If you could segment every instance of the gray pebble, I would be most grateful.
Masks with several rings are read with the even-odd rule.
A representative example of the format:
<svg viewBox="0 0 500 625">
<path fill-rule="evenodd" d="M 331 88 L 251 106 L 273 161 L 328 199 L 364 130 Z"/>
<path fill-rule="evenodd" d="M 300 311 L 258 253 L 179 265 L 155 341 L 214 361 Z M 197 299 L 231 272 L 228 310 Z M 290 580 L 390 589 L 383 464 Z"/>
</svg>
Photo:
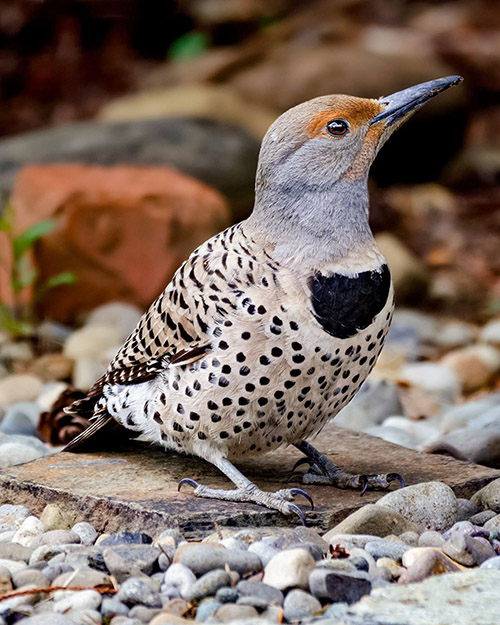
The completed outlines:
<svg viewBox="0 0 500 625">
<path fill-rule="evenodd" d="M 365 551 L 372 556 L 376 560 L 382 557 L 387 557 L 396 560 L 401 560 L 403 554 L 411 548 L 410 546 L 403 544 L 385 540 L 378 540 L 367 543 L 365 546 Z"/>
<path fill-rule="evenodd" d="M 228 603 L 223 605 L 217 610 L 216 617 L 218 621 L 227 622 L 238 620 L 252 619 L 258 617 L 258 612 L 254 607 L 250 606 L 231 604 Z"/>
<path fill-rule="evenodd" d="M 500 570 L 500 556 L 495 556 L 488 559 L 481 563 L 480 568 L 483 569 L 491 569 Z"/>
<path fill-rule="evenodd" d="M 20 522 L 31 516 L 30 510 L 26 507 L 22 505 L 6 504 L 2 504 L 0 507 L 0 522 L 2 519 L 2 517 L 11 517 L 17 521 Z"/>
<path fill-rule="evenodd" d="M 129 545 L 119 545 L 111 547 L 106 547 L 103 551 L 103 556 L 106 567 L 119 583 L 128 577 L 143 573 L 149 576 L 153 571 L 161 553 L 159 549 L 149 545 L 131 544 Z"/>
<path fill-rule="evenodd" d="M 218 589 L 215 596 L 217 600 L 223 603 L 236 603 L 238 599 L 239 595 L 237 589 L 229 586 L 225 586 Z"/>
<path fill-rule="evenodd" d="M 258 572 L 262 569 L 262 564 L 259 557 L 255 554 L 248 551 L 243 551 L 235 549 L 222 549 L 213 547 L 206 545 L 194 545 L 182 551 L 179 558 L 180 562 L 192 570 L 195 575 L 200 576 L 207 572 L 217 568 L 225 568 L 226 563 L 231 570 L 235 571 L 241 575 Z"/>
<path fill-rule="evenodd" d="M 66 554 L 65 559 L 65 563 L 76 569 L 77 568 L 88 567 L 103 571 L 107 570 L 104 560 L 103 553 L 100 547 L 79 545 L 65 545 L 63 548 Z"/>
<path fill-rule="evenodd" d="M 248 548 L 248 552 L 255 553 L 259 557 L 262 563 L 263 567 L 267 566 L 268 562 L 280 551 L 278 549 L 268 544 L 263 540 L 251 544 Z"/>
<path fill-rule="evenodd" d="M 217 590 L 222 587 L 230 584 L 230 578 L 226 571 L 221 569 L 216 569 L 203 575 L 186 591 L 182 592 L 182 597 L 188 602 L 196 601 L 209 596 L 214 596 Z"/>
<path fill-rule="evenodd" d="M 263 599 L 258 597 L 249 596 L 241 597 L 236 601 L 237 605 L 249 606 L 253 607 L 259 611 L 262 611 L 268 607 L 268 602 Z"/>
<path fill-rule="evenodd" d="M 166 586 L 171 586 L 179 589 L 181 596 L 186 592 L 189 592 L 190 587 L 196 582 L 196 577 L 192 571 L 186 566 L 180 563 L 174 563 L 169 567 L 165 573 L 163 583 Z"/>
<path fill-rule="evenodd" d="M 51 545 L 58 546 L 68 544 L 75 544 L 80 543 L 80 537 L 75 533 L 69 530 L 56 529 L 45 532 L 34 539 L 30 546 L 33 550 L 44 545 Z"/>
<path fill-rule="evenodd" d="M 129 608 L 125 604 L 114 597 L 104 597 L 102 601 L 101 608 L 101 613 L 103 617 L 112 617 L 116 615 L 127 616 L 129 612 Z"/>
<path fill-rule="evenodd" d="M 362 572 L 349 573 L 338 571 L 331 571 L 323 568 L 317 568 L 311 572 L 309 579 L 310 592 L 317 598 L 321 600 L 328 600 L 334 602 L 344 602 L 351 604 L 359 600 L 363 596 L 369 594 L 371 590 L 372 584 L 367 574 Z"/>
<path fill-rule="evenodd" d="M 485 510 L 473 515 L 468 519 L 472 524 L 478 526 L 482 526 L 488 521 L 496 516 L 495 512 L 491 510 Z"/>
<path fill-rule="evenodd" d="M 474 525 L 469 521 L 461 521 L 454 524 L 450 529 L 443 533 L 443 538 L 446 540 L 450 539 L 453 536 L 458 534 L 463 535 L 467 535 L 473 537 L 481 536 L 487 538 L 489 537 L 489 531 L 482 527 Z"/>
<path fill-rule="evenodd" d="M 138 619 L 133 619 L 126 616 L 123 616 L 120 615 L 113 617 L 110 622 L 110 625 L 142 625 L 142 622 Z"/>
<path fill-rule="evenodd" d="M 13 574 L 12 577 L 12 582 L 15 588 L 18 588 L 30 584 L 34 585 L 36 587 L 45 587 L 50 585 L 50 579 L 40 571 L 32 568 L 28 568 Z"/>
<path fill-rule="evenodd" d="M 149 623 L 155 616 L 161 612 L 161 610 L 157 608 L 150 608 L 140 605 L 136 605 L 130 610 L 129 617 L 131 618 L 138 619 L 144 623 Z"/>
<path fill-rule="evenodd" d="M 7 408 L 4 418 L 0 423 L 0 432 L 7 434 L 17 434 L 31 436 L 36 435 L 38 419 L 41 412 L 40 406 L 34 402 L 20 402 Z"/>
<path fill-rule="evenodd" d="M 100 612 L 96 610 L 90 609 L 83 609 L 79 610 L 70 610 L 67 614 L 76 625 L 100 625 L 102 622 L 102 617 Z"/>
<path fill-rule="evenodd" d="M 479 512 L 480 510 L 479 506 L 478 506 L 467 499 L 461 498 L 457 498 L 457 521 L 468 520 L 472 516 Z"/>
<path fill-rule="evenodd" d="M 444 544 L 442 548 L 444 552 L 454 560 L 465 566 L 472 566 L 479 565 L 483 562 L 495 556 L 495 551 L 487 541 L 483 544 L 482 539 L 474 538 L 467 534 L 457 533 L 451 536 Z"/>
<path fill-rule="evenodd" d="M 53 557 L 63 553 L 62 547 L 55 545 L 43 545 L 36 548 L 32 553 L 30 557 L 29 562 L 30 566 L 31 566 L 39 562 L 49 562 Z"/>
<path fill-rule="evenodd" d="M 27 564 L 24 562 L 6 559 L 0 559 L 0 567 L 8 569 L 10 575 L 14 575 L 17 572 L 23 570 L 27 568 Z"/>
<path fill-rule="evenodd" d="M 33 549 L 29 547 L 26 547 L 16 543 L 0 543 L 0 559 L 7 559 L 11 560 L 22 561 L 28 563 L 33 552 Z"/>
<path fill-rule="evenodd" d="M 196 620 L 202 622 L 207 621 L 209 618 L 214 617 L 218 610 L 222 607 L 222 603 L 215 599 L 210 598 L 202 601 L 197 608 L 196 616 Z"/>
<path fill-rule="evenodd" d="M 32 616 L 21 620 L 23 625 L 74 625 L 75 621 L 74 621 L 68 616 L 61 614 L 51 612 L 48 612 Z"/>
<path fill-rule="evenodd" d="M 293 622 L 312 617 L 315 613 L 319 613 L 322 608 L 321 604 L 318 599 L 314 597 L 309 593 L 299 589 L 296 589 L 289 592 L 286 597 L 283 605 L 284 617 L 289 622 Z"/>
<path fill-rule="evenodd" d="M 312 555 L 315 560 L 320 560 L 323 558 L 323 554 L 327 552 L 321 546 L 313 543 L 307 542 L 301 542 L 299 543 L 293 543 L 287 546 L 285 550 L 296 549 L 304 549 Z"/>
<path fill-rule="evenodd" d="M 280 590 L 262 582 L 249 580 L 243 580 L 236 585 L 236 589 L 240 597 L 250 596 L 259 598 L 270 604 L 279 605 L 283 605 L 284 599 L 284 595 Z"/>
<path fill-rule="evenodd" d="M 420 547 L 436 547 L 441 548 L 445 541 L 441 533 L 433 530 L 429 530 L 424 532 L 423 532 L 419 538 L 418 545 Z"/>
<path fill-rule="evenodd" d="M 489 532 L 493 532 L 498 533 L 500 530 L 500 514 L 494 514 L 496 515 L 492 517 L 487 521 L 485 522 L 483 528 L 488 530 Z"/>
<path fill-rule="evenodd" d="M 369 564 L 366 558 L 365 558 L 361 556 L 354 556 L 350 558 L 350 562 L 353 564 L 356 569 L 356 570 L 363 571 L 368 571 L 369 569 Z"/>
<path fill-rule="evenodd" d="M 179 589 L 177 587 L 169 585 L 162 585 L 160 590 L 162 602 L 162 605 L 164 605 L 173 599 L 177 598 L 181 598 L 181 594 Z"/>
<path fill-rule="evenodd" d="M 119 600 L 129 605 L 141 604 L 147 607 L 160 608 L 162 605 L 160 593 L 152 588 L 150 583 L 146 578 L 130 577 L 121 584 L 121 585 L 116 597 Z"/>
<path fill-rule="evenodd" d="M 85 522 L 79 522 L 74 525 L 71 529 L 72 532 L 79 536 L 81 545 L 89 546 L 94 544 L 97 538 L 98 534 L 93 525 L 89 523 Z"/>
<path fill-rule="evenodd" d="M 236 549 L 246 551 L 248 546 L 241 540 L 237 539 L 233 537 L 228 537 L 220 540 L 220 544 L 224 546 L 227 549 Z"/>
<path fill-rule="evenodd" d="M 185 538 L 179 530 L 175 528 L 165 530 L 159 535 L 158 540 L 168 537 L 172 537 L 176 548 L 180 543 L 185 542 Z"/>
<path fill-rule="evenodd" d="M 358 570 L 350 558 L 346 559 L 342 558 L 343 559 L 324 559 L 316 563 L 316 568 L 327 568 L 333 570 L 337 570 L 351 572 Z M 366 566 L 368 571 L 368 564 L 366 560 L 364 560 Z"/>
<path fill-rule="evenodd" d="M 152 537 L 144 533 L 130 532 L 117 532 L 103 539 L 99 544 L 101 547 L 121 545 L 142 544 L 152 544 Z"/>
</svg>

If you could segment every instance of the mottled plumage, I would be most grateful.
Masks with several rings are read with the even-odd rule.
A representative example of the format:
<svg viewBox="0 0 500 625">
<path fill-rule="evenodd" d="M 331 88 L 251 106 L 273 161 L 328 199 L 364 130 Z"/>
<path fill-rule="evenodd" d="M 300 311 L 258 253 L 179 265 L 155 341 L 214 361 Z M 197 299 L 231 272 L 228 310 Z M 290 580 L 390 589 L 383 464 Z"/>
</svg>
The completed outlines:
<svg viewBox="0 0 500 625">
<path fill-rule="evenodd" d="M 423 102 L 421 93 L 436 93 L 456 83 L 456 78 L 434 81 L 376 101 L 337 95 L 318 98 L 286 112 L 269 130 L 262 147 L 256 186 L 256 205 L 251 218 L 220 233 L 199 247 L 178 270 L 169 285 L 151 306 L 87 398 L 72 405 L 71 412 L 94 412 L 95 423 L 67 448 L 75 449 L 117 423 L 169 449 L 199 456 L 219 467 L 237 485 L 234 491 L 215 491 L 188 480 L 197 495 L 242 501 L 254 501 L 285 512 L 301 512 L 290 500 L 304 491 L 293 489 L 264 494 L 231 465 L 230 461 L 273 450 L 284 444 L 294 444 L 309 457 L 312 470 L 303 477 L 305 482 L 333 483 L 340 486 L 386 486 L 398 475 L 360 476 L 345 474 L 305 442 L 351 400 L 375 364 L 391 320 L 394 303 L 389 269 L 369 230 L 366 182 L 369 167 L 381 145 L 408 114 Z M 401 97 L 405 114 L 386 114 Z M 418 92 L 420 100 L 411 107 L 411 96 Z"/>
</svg>

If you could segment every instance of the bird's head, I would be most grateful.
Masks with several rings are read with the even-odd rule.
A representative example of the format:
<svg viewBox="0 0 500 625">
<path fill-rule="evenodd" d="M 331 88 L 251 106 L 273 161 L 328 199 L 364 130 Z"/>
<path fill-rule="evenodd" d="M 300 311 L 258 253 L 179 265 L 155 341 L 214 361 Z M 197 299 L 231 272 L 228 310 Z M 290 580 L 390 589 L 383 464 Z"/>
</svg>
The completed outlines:
<svg viewBox="0 0 500 625">
<path fill-rule="evenodd" d="M 269 184 L 278 185 L 284 190 L 292 187 L 315 188 L 319 190 L 340 180 L 352 181 L 366 178 L 370 167 L 378 151 L 394 131 L 407 120 L 409 116 L 429 100 L 462 80 L 461 76 L 450 76 L 426 82 L 378 99 L 368 99 L 342 95 L 322 96 L 301 104 L 287 111 L 272 124 L 263 141 L 257 178 L 257 192 Z"/>
</svg>

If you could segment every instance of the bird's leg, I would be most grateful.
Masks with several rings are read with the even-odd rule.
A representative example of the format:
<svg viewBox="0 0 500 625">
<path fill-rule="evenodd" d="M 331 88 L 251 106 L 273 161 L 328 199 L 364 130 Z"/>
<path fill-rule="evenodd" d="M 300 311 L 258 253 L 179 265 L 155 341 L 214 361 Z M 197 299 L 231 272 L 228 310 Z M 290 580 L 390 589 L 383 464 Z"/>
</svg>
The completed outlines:
<svg viewBox="0 0 500 625">
<path fill-rule="evenodd" d="M 194 492 L 195 496 L 237 502 L 255 503 L 281 512 L 285 514 L 297 514 L 305 525 L 305 518 L 301 509 L 292 502 L 295 496 L 300 495 L 308 500 L 313 508 L 312 498 L 302 490 L 297 488 L 283 489 L 273 493 L 262 491 L 239 471 L 226 458 L 210 459 L 209 460 L 235 484 L 236 489 L 232 490 L 214 489 L 203 486 L 189 478 L 182 479 L 179 483 L 178 490 L 184 484 L 189 484 L 195 488 Z"/>
<path fill-rule="evenodd" d="M 295 465 L 294 469 L 300 464 L 308 462 L 310 466 L 309 471 L 301 476 L 303 484 L 326 484 L 333 485 L 339 488 L 357 488 L 362 489 L 362 495 L 368 488 L 383 489 L 388 488 L 392 482 L 399 481 L 402 487 L 405 485 L 402 476 L 396 473 L 373 475 L 352 474 L 344 471 L 338 467 L 309 443 L 307 441 L 303 441 L 295 446 L 307 456 L 307 459 L 302 459 Z"/>
</svg>

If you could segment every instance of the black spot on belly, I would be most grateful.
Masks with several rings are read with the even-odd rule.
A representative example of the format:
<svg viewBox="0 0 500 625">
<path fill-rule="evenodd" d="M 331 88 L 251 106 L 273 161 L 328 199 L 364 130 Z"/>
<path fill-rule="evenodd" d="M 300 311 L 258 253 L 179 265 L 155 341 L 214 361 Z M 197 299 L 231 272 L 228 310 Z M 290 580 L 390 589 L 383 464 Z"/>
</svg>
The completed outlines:
<svg viewBox="0 0 500 625">
<path fill-rule="evenodd" d="M 363 272 L 352 278 L 339 274 L 333 274 L 329 276 L 318 274 L 311 278 L 309 284 L 312 295 L 311 301 L 315 317 L 326 332 L 335 337 L 344 339 L 354 336 L 358 331 L 366 328 L 372 323 L 375 316 L 382 310 L 386 303 L 390 287 L 390 272 L 388 267 L 385 263 L 379 271 L 369 271 Z"/>
</svg>

